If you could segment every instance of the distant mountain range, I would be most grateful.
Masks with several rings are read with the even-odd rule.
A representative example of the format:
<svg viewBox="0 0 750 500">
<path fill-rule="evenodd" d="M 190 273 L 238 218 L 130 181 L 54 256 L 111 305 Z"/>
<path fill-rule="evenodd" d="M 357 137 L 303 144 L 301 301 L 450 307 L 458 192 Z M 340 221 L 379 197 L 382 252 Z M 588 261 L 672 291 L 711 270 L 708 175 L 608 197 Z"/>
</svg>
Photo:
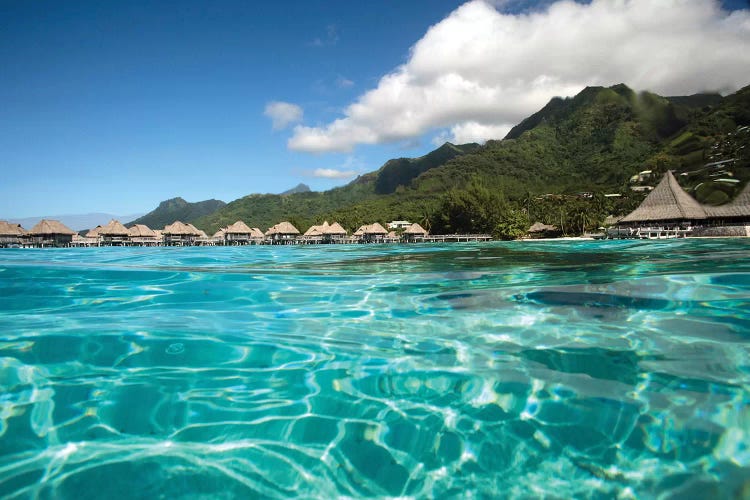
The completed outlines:
<svg viewBox="0 0 750 500">
<path fill-rule="evenodd" d="M 93 228 L 99 225 L 106 225 L 111 219 L 122 220 L 129 220 L 143 216 L 143 213 L 124 215 L 117 215 L 106 213 L 89 213 L 87 214 L 47 215 L 46 216 L 32 217 L 17 219 L 12 219 L 12 222 L 19 224 L 26 229 L 30 229 L 42 219 L 58 220 L 70 228 L 76 231 L 80 231 Z"/>
</svg>

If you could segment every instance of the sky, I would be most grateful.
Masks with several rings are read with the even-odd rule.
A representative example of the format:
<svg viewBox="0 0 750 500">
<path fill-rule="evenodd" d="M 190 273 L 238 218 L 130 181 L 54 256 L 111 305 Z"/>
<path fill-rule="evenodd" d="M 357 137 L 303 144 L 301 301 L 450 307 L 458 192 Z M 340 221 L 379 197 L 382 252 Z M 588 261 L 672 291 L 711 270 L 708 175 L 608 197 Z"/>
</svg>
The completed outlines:
<svg viewBox="0 0 750 500">
<path fill-rule="evenodd" d="M 97 212 L 128 214 L 149 212 L 165 199 L 180 196 L 191 202 L 214 198 L 228 202 L 252 193 L 279 193 L 302 182 L 319 191 L 342 185 L 392 158 L 421 156 L 446 141 L 462 143 L 502 138 L 509 129 L 555 96 L 572 96 L 588 85 L 625 84 L 664 95 L 684 95 L 704 91 L 730 93 L 750 83 L 750 6 L 745 0 L 534 0 L 382 0 L 375 2 L 320 0 L 261 2 L 249 0 L 90 1 L 0 0 L 0 219 Z"/>
</svg>

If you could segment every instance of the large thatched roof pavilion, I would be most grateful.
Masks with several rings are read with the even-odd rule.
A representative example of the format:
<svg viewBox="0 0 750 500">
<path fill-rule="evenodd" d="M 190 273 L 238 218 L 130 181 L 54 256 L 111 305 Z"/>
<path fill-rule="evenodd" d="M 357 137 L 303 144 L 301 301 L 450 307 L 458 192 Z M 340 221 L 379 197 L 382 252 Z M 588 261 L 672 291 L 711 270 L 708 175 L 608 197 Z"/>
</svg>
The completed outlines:
<svg viewBox="0 0 750 500">
<path fill-rule="evenodd" d="M 662 238 L 689 236 L 748 236 L 748 230 L 745 226 L 750 222 L 750 183 L 746 186 L 734 200 L 721 206 L 702 205 L 683 190 L 672 173 L 668 171 L 660 182 L 635 210 L 620 220 L 616 229 L 609 229 L 608 234 L 615 237 Z"/>
<path fill-rule="evenodd" d="M 651 223 L 704 221 L 707 217 L 706 212 L 702 206 L 684 190 L 678 183 L 672 172 L 667 172 L 661 181 L 635 210 L 623 218 L 620 223 L 624 224 L 631 223 Z"/>
</svg>

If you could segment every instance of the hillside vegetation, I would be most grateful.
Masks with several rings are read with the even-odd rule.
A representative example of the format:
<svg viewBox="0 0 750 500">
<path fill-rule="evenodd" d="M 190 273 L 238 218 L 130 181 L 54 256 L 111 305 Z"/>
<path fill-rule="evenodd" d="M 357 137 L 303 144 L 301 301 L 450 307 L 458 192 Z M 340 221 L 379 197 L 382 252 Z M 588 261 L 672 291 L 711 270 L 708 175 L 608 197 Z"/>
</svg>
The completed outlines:
<svg viewBox="0 0 750 500">
<path fill-rule="evenodd" d="M 144 224 L 151 228 L 159 229 L 178 220 L 186 223 L 190 223 L 194 222 L 200 218 L 215 212 L 227 204 L 223 201 L 212 199 L 194 203 L 188 202 L 181 197 L 177 197 L 161 202 L 157 208 L 143 216 L 125 224 L 128 226 L 135 224 Z"/>
<path fill-rule="evenodd" d="M 537 221 L 559 226 L 565 233 L 574 234 L 597 228 L 607 215 L 623 215 L 638 205 L 647 192 L 631 190 L 636 184 L 654 185 L 668 168 L 687 174 L 679 177 L 700 201 L 719 203 L 732 198 L 750 177 L 742 126 L 750 124 L 750 86 L 726 98 L 713 94 L 665 98 L 652 93 L 637 93 L 622 84 L 611 87 L 588 87 L 573 98 L 556 98 L 512 129 L 504 139 L 458 146 L 448 143 L 421 158 L 388 160 L 379 170 L 361 176 L 348 185 L 327 191 L 279 195 L 249 195 L 197 220 L 194 224 L 210 232 L 239 219 L 263 229 L 282 220 L 289 220 L 302 230 L 325 219 L 338 221 L 350 232 L 365 223 L 403 219 L 418 222 L 434 231 L 494 232 L 498 237 L 514 237 L 519 227 Z M 704 164 L 732 158 L 731 167 L 718 174 L 740 182 L 718 181 L 717 171 Z M 476 210 L 478 215 L 458 220 L 462 211 Z M 632 181 L 634 175 L 649 169 L 653 173 Z"/>
</svg>

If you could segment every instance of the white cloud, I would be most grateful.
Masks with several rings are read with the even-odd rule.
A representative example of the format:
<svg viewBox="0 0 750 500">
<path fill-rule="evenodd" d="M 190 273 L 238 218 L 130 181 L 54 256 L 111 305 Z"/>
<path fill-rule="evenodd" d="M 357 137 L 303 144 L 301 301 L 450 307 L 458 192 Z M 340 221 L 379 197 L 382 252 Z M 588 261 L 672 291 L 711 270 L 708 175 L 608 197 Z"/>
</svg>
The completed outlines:
<svg viewBox="0 0 750 500">
<path fill-rule="evenodd" d="M 264 115 L 272 119 L 272 130 L 281 130 L 286 128 L 290 125 L 302 121 L 303 115 L 303 110 L 300 106 L 290 103 L 278 101 L 274 101 L 267 104 L 264 111 Z"/>
<path fill-rule="evenodd" d="M 317 177 L 332 179 L 346 179 L 354 177 L 359 173 L 353 170 L 340 170 L 329 168 L 318 168 L 313 171 L 311 175 Z"/>
<path fill-rule="evenodd" d="M 623 82 L 638 90 L 650 90 L 667 95 L 689 94 L 705 90 L 734 90 L 750 82 L 750 10 L 724 12 L 717 0 L 593 0 L 587 5 L 564 0 L 553 3 L 548 8 L 520 14 L 504 13 L 487 0 L 473 0 L 463 5 L 433 27 L 412 47 L 408 61 L 380 79 L 377 87 L 363 94 L 345 109 L 342 117 L 321 127 L 296 126 L 288 144 L 290 149 L 311 152 L 350 151 L 356 145 L 407 140 L 438 129 L 450 129 L 453 142 L 500 138 L 508 128 L 539 109 L 553 96 L 572 96 L 588 85 L 610 85 Z M 500 1 L 501 8 L 509 3 Z"/>
</svg>

